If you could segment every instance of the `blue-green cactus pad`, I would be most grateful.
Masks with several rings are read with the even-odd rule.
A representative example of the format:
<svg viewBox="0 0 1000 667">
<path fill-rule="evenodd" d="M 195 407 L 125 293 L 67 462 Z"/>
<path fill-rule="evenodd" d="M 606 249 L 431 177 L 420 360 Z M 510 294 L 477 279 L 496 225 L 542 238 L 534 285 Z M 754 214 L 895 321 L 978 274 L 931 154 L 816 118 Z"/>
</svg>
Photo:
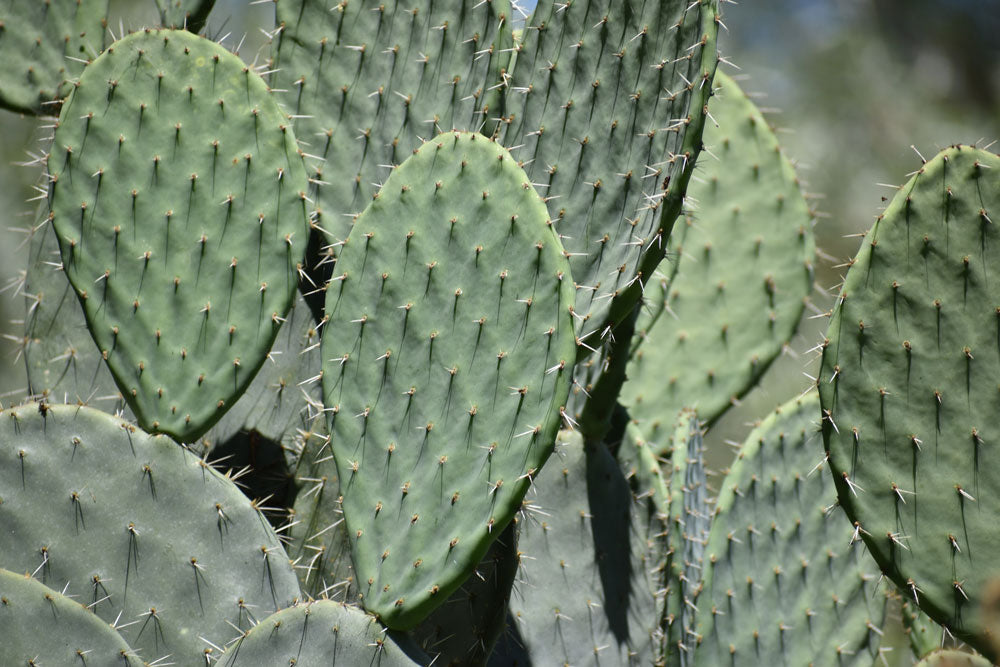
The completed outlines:
<svg viewBox="0 0 1000 667">
<path fill-rule="evenodd" d="M 0 664 L 7 666 L 60 665 L 116 665 L 120 667 L 138 667 L 143 664 L 121 636 L 109 624 L 98 617 L 77 600 L 72 599 L 26 575 L 20 575 L 0 568 Z"/>
<path fill-rule="evenodd" d="M 357 608 L 328 600 L 299 604 L 262 619 L 255 627 L 244 633 L 226 650 L 219 663 L 223 667 L 235 667 L 239 665 L 254 667 L 289 665 L 327 665 L 397 667 L 414 667 L 430 664 L 430 660 L 408 637 L 389 632 L 372 616 L 367 615 Z"/>
<path fill-rule="evenodd" d="M 82 302 L 90 330 L 126 401 L 143 427 L 189 443 L 207 430 L 242 394 L 262 364 L 293 298 L 308 232 L 305 170 L 288 122 L 257 73 L 215 43 L 184 31 L 146 30 L 113 44 L 87 68 L 63 108 L 48 162 L 51 174 L 50 201 L 65 271 Z"/>
<path fill-rule="evenodd" d="M 1000 575 L 1000 534 L 996 518 L 1000 511 L 1000 433 L 997 427 L 1000 373 L 1000 249 L 1000 156 L 970 147 L 958 146 L 946 149 L 924 165 L 900 189 L 869 232 L 848 271 L 823 346 L 819 385 L 824 414 L 823 433 L 841 503 L 880 567 L 909 599 L 914 599 L 929 616 L 981 652 L 991 651 L 980 610 L 987 581 Z"/>
<path fill-rule="evenodd" d="M 670 422 L 663 423 L 685 406 L 697 408 L 700 419 L 711 424 L 754 385 L 794 334 L 813 284 L 814 245 L 811 213 L 790 160 L 781 152 L 776 136 L 759 110 L 731 78 L 718 72 L 714 81 L 717 90 L 708 107 L 715 123 L 709 122 L 703 135 L 707 152 L 699 159 L 696 174 L 687 191 L 693 203 L 681 229 L 675 229 L 668 247 L 669 265 L 660 270 L 674 275 L 659 277 L 646 287 L 645 298 L 652 308 L 643 312 L 636 325 L 639 333 L 621 397 L 633 419 L 638 420 L 647 438 L 665 445 Z"/>
<path fill-rule="evenodd" d="M 703 589 L 697 600 L 697 664 L 713 665 L 777 664 L 872 665 L 885 611 L 885 595 L 874 588 L 879 578 L 877 567 L 865 553 L 837 501 L 833 480 L 823 463 L 817 395 L 813 392 L 781 407 L 751 431 L 723 482 L 705 552 Z"/>
<path fill-rule="evenodd" d="M 169 653 L 177 664 L 202 664 L 213 645 L 220 647 L 239 630 L 298 599 L 299 587 L 285 552 L 269 524 L 232 481 L 165 436 L 151 436 L 117 418 L 87 407 L 30 404 L 0 412 L 0 567 L 19 572 L 32 572 L 39 580 L 89 606 L 104 622 L 117 622 L 123 636 L 143 659 L 153 660 Z"/>
<path fill-rule="evenodd" d="M 531 478 L 551 452 L 567 393 L 575 346 L 571 321 L 572 281 L 559 241 L 548 222 L 544 204 L 506 150 L 480 134 L 445 133 L 426 143 L 394 171 L 377 198 L 358 219 L 338 261 L 334 281 L 328 289 L 322 350 L 324 395 L 354 564 L 365 605 L 391 627 L 411 628 L 462 583 L 518 509 Z"/>
</svg>

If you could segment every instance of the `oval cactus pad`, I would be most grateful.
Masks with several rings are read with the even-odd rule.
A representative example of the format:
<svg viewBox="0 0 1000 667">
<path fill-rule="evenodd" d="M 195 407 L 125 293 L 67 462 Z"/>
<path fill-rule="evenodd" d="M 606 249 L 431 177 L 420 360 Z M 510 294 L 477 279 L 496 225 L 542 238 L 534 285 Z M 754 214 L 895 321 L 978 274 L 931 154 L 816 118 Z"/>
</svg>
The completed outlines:
<svg viewBox="0 0 1000 667">
<path fill-rule="evenodd" d="M 83 305 L 89 328 L 118 385 L 143 428 L 189 442 L 211 427 L 243 392 L 263 362 L 292 300 L 308 231 L 305 171 L 292 132 L 260 76 L 215 43 L 182 31 L 161 30 L 136 33 L 111 46 L 87 68 L 62 111 L 48 163 L 51 174 L 50 201 L 66 273 Z"/>
<path fill-rule="evenodd" d="M 505 149 L 478 134 L 445 133 L 426 143 L 393 172 L 374 201 L 359 218 L 341 252 L 327 296 L 322 352 L 324 393 L 355 569 L 365 606 L 393 628 L 411 628 L 460 585 L 518 509 L 532 475 L 551 453 L 567 393 L 575 346 L 571 316 L 573 285 L 561 245 L 548 220 L 545 205 Z"/>
<path fill-rule="evenodd" d="M 980 611 L 987 581 L 1000 575 L 1000 534 L 996 518 L 1000 510 L 1000 431 L 996 428 L 1000 371 L 1000 238 L 995 222 L 1000 214 L 1000 156 L 965 146 L 946 149 L 921 167 L 901 189 L 868 233 L 847 274 L 823 347 L 819 388 L 824 415 L 823 434 L 842 505 L 883 571 L 933 619 L 979 651 L 991 651 Z"/>
</svg>

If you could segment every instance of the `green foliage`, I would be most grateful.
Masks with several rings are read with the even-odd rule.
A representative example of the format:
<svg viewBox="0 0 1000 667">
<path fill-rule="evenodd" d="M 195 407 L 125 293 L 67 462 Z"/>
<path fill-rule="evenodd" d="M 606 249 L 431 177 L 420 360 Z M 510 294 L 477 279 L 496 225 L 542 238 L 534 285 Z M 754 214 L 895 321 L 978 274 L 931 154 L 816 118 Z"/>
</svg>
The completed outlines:
<svg viewBox="0 0 1000 667">
<path fill-rule="evenodd" d="M 925 163 L 895 197 L 869 232 L 845 279 L 823 348 L 819 385 L 824 417 L 823 432 L 840 501 L 880 567 L 908 598 L 913 598 L 929 616 L 978 650 L 989 651 L 980 614 L 981 594 L 998 570 L 991 559 L 983 557 L 1000 549 L 1000 536 L 993 517 L 1000 508 L 1000 460 L 991 445 L 996 435 L 991 429 L 996 410 L 1000 322 L 994 272 L 999 244 L 992 220 L 1000 209 L 1000 157 L 971 147 L 952 147 Z"/>
</svg>

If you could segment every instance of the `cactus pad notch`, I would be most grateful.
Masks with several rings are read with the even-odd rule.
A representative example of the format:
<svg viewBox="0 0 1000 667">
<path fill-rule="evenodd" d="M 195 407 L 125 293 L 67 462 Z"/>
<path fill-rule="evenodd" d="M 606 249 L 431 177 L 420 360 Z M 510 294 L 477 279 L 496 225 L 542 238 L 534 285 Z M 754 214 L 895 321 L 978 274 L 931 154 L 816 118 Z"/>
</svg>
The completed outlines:
<svg viewBox="0 0 1000 667">
<path fill-rule="evenodd" d="M 994 222 L 1000 213 L 1000 156 L 964 145 L 945 149 L 919 169 L 897 193 L 869 231 L 846 276 L 822 349 L 819 386 L 824 416 L 823 433 L 840 501 L 878 564 L 908 598 L 915 601 L 933 619 L 978 650 L 993 655 L 981 614 L 982 596 L 990 579 L 999 576 L 995 555 L 1000 549 L 996 518 L 1000 510 L 1000 433 L 995 429 L 1000 371 L 1000 278 L 994 272 L 1000 261 L 1000 235 Z"/>
<path fill-rule="evenodd" d="M 128 36 L 110 47 L 88 67 L 64 106 L 47 163 L 51 181 L 49 195 L 65 271 L 83 305 L 90 331 L 139 424 L 148 431 L 167 433 L 184 443 L 193 441 L 219 419 L 246 388 L 262 364 L 292 301 L 308 232 L 305 170 L 288 122 L 257 73 L 215 43 L 184 31 L 148 30 Z"/>
<path fill-rule="evenodd" d="M 779 408 L 749 433 L 723 482 L 705 552 L 703 591 L 696 601 L 698 621 L 696 663 L 716 665 L 783 664 L 871 665 L 885 612 L 886 596 L 875 591 L 878 573 L 857 542 L 852 541 L 852 527 L 836 504 L 836 490 L 823 462 L 819 429 L 819 401 L 814 391 Z"/>
<path fill-rule="evenodd" d="M 327 322 L 322 342 L 324 396 L 355 569 L 365 606 L 390 627 L 409 630 L 465 580 L 516 512 L 531 479 L 550 454 L 565 403 L 575 348 L 570 312 L 573 296 L 572 277 L 540 198 L 505 149 L 481 135 L 455 132 L 428 141 L 397 169 L 356 223 L 338 261 L 334 281 L 327 290 Z"/>
<path fill-rule="evenodd" d="M 120 618 L 121 634 L 140 655 L 151 660 L 169 653 L 178 664 L 202 663 L 211 644 L 221 646 L 232 636 L 233 626 L 242 630 L 272 611 L 293 603 L 299 595 L 298 583 L 279 540 L 263 516 L 230 479 L 165 436 L 151 436 L 117 418 L 87 407 L 38 404 L 29 404 L 0 412 L 0 487 L 3 491 L 0 534 L 17 538 L 0 540 L 0 568 L 34 573 L 44 584 L 72 595 L 108 623 Z"/>
</svg>

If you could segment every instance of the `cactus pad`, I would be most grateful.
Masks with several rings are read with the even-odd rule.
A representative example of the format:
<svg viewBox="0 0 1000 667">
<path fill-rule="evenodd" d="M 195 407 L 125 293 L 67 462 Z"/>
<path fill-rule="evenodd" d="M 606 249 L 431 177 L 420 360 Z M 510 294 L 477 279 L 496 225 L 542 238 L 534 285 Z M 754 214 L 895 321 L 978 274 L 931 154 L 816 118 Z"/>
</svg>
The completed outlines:
<svg viewBox="0 0 1000 667">
<path fill-rule="evenodd" d="M 308 232 L 305 171 L 291 131 L 260 76 L 215 43 L 183 31 L 160 30 L 136 33 L 111 46 L 85 72 L 63 108 L 48 163 L 52 181 L 49 194 L 65 272 L 82 302 L 89 328 L 123 395 L 143 428 L 190 443 L 209 428 L 239 398 L 262 364 L 293 298 Z"/>
<path fill-rule="evenodd" d="M 990 667 L 994 664 L 982 656 L 965 652 L 954 650 L 941 650 L 928 655 L 918 662 L 914 667 Z"/>
<path fill-rule="evenodd" d="M 71 599 L 31 578 L 0 569 L 0 644 L 0 665 L 84 665 L 95 664 L 137 667 L 143 664 L 117 632 L 78 601 Z"/>
<path fill-rule="evenodd" d="M 313 197 L 319 208 L 317 222 L 330 243 L 343 241 L 349 234 L 354 218 L 365 208 L 395 165 L 399 165 L 425 140 L 452 129 L 478 131 L 485 124 L 496 121 L 499 91 L 490 89 L 500 78 L 501 65 L 507 63 L 511 46 L 509 0 L 487 0 L 471 3 L 466 0 L 436 0 L 432 3 L 376 2 L 369 0 L 333 3 L 322 0 L 276 0 L 276 23 L 280 28 L 273 43 L 274 88 L 282 91 L 284 107 L 295 116 L 296 134 L 307 143 Z"/>
<path fill-rule="evenodd" d="M 647 559 L 648 541 L 663 532 L 663 523 L 646 524 L 646 506 L 634 502 L 630 486 L 603 442 L 585 443 L 578 432 L 562 431 L 554 455 L 538 477 L 519 524 L 520 570 L 510 604 L 510 614 L 532 665 L 651 664 L 658 649 L 657 564 Z"/>
<path fill-rule="evenodd" d="M 160 14 L 162 27 L 183 28 L 193 32 L 198 32 L 204 24 L 216 0 L 155 0 Z"/>
<path fill-rule="evenodd" d="M 848 272 L 823 347 L 819 386 L 824 415 L 823 434 L 841 502 L 881 569 L 932 618 L 978 650 L 990 651 L 980 609 L 987 582 L 1000 574 L 994 554 L 1000 552 L 996 516 L 1000 511 L 1000 431 L 995 431 L 1000 371 L 1000 281 L 993 271 L 1000 263 L 1000 235 L 993 220 L 1000 214 L 1000 156 L 969 147 L 951 147 L 923 165 L 899 191 L 867 235 Z"/>
<path fill-rule="evenodd" d="M 819 429 L 819 404 L 815 392 L 780 407 L 750 433 L 723 482 L 706 549 L 703 590 L 697 601 L 699 643 L 696 656 L 699 665 L 779 664 L 872 665 L 872 644 L 881 628 L 885 607 L 885 595 L 873 591 L 879 573 L 858 542 L 852 543 L 852 527 L 836 504 L 836 488 L 824 466 Z"/>
<path fill-rule="evenodd" d="M 322 344 L 324 397 L 354 563 L 365 606 L 390 627 L 408 630 L 448 597 L 469 574 L 518 509 L 531 477 L 549 455 L 559 426 L 575 352 L 570 312 L 573 295 L 568 267 L 540 199 L 505 149 L 479 134 L 446 133 L 428 142 L 393 172 L 377 198 L 358 219 L 338 261 L 335 280 L 327 290 L 327 322 Z"/>
<path fill-rule="evenodd" d="M 59 108 L 51 103 L 69 92 L 69 80 L 78 75 L 86 63 L 96 57 L 103 50 L 109 0 L 4 0 L 0 5 L 0 59 L 4 64 L 0 76 L 0 106 L 14 111 L 36 114 L 57 114 Z"/>
<path fill-rule="evenodd" d="M 86 407 L 31 404 L 0 412 L 0 487 L 3 491 L 0 533 L 0 566 L 14 571 L 31 572 L 41 581 L 87 605 L 108 623 L 118 620 L 123 636 L 143 658 L 153 659 L 169 653 L 179 665 L 203 662 L 212 645 L 221 646 L 232 636 L 232 626 L 244 629 L 274 610 L 291 604 L 299 595 L 298 584 L 279 541 L 263 517 L 232 482 L 167 437 L 147 435 L 126 422 Z"/>
<path fill-rule="evenodd" d="M 255 627 L 244 633 L 229 647 L 218 663 L 223 667 L 276 665 L 369 665 L 383 667 L 414 667 L 429 664 L 430 660 L 406 637 L 387 632 L 374 617 L 365 614 L 357 608 L 328 600 L 321 600 L 290 607 L 261 620 Z"/>
<path fill-rule="evenodd" d="M 629 381 L 624 385 L 622 400 L 650 440 L 663 439 L 655 433 L 659 418 L 676 414 L 684 406 L 697 408 L 699 418 L 710 424 L 754 385 L 794 334 L 812 286 L 814 246 L 811 214 L 790 161 L 781 152 L 775 136 L 759 110 L 730 77 L 718 72 L 713 85 L 718 88 L 708 107 L 717 124 L 709 123 L 703 135 L 708 151 L 701 159 L 687 194 L 697 203 L 683 223 L 688 229 L 674 231 L 668 250 L 675 276 L 656 280 L 646 290 L 646 299 L 653 303 L 652 315 L 638 319 L 639 343 L 628 370 Z"/>
<path fill-rule="evenodd" d="M 715 0 L 612 1 L 593 0 L 585 2 L 539 2 L 529 21 L 506 87 L 507 95 L 502 140 L 525 165 L 530 179 L 546 198 L 557 232 L 562 236 L 576 283 L 577 333 L 591 347 L 596 347 L 612 327 L 632 311 L 663 255 L 699 150 L 717 58 L 718 7 Z"/>
</svg>

